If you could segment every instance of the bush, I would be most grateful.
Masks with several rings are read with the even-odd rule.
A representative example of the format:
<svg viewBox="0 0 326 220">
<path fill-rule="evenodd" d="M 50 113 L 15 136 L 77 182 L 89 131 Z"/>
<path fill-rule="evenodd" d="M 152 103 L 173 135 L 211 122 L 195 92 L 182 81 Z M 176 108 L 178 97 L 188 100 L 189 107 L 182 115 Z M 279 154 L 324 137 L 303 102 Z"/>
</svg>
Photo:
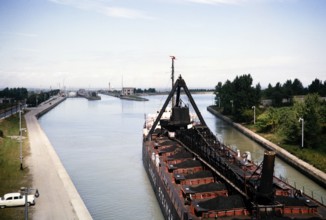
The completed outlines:
<svg viewBox="0 0 326 220">
<path fill-rule="evenodd" d="M 246 109 L 242 111 L 241 116 L 241 122 L 252 123 L 254 119 L 253 110 L 251 109 Z"/>
<path fill-rule="evenodd" d="M 275 132 L 277 128 L 279 119 L 279 112 L 276 108 L 272 108 L 272 107 L 268 109 L 263 113 L 258 115 L 256 122 L 256 126 L 257 126 L 259 132 Z"/>
</svg>

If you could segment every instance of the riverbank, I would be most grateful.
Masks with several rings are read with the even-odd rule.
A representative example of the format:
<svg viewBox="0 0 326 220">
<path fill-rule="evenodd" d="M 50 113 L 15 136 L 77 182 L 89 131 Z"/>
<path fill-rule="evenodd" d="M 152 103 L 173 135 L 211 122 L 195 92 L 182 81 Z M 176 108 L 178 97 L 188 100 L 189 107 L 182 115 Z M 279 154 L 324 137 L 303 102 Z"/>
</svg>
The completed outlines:
<svg viewBox="0 0 326 220">
<path fill-rule="evenodd" d="M 306 175 L 313 179 L 316 182 L 323 187 L 326 187 L 326 174 L 320 170 L 300 159 L 282 148 L 275 144 L 269 141 L 248 129 L 241 125 L 237 123 L 235 123 L 229 118 L 224 116 L 215 110 L 211 107 L 207 107 L 207 110 L 214 115 L 225 121 L 245 135 L 247 136 L 265 148 L 269 150 L 271 150 L 275 151 L 280 158 L 301 172 Z"/>
<path fill-rule="evenodd" d="M 141 97 L 133 95 L 122 95 L 121 94 L 120 99 L 123 99 L 133 101 L 148 101 L 148 99 Z"/>
<path fill-rule="evenodd" d="M 88 220 L 92 218 L 89 212 L 74 185 L 56 152 L 39 124 L 37 119 L 65 100 L 65 97 L 57 96 L 35 108 L 30 108 L 28 113 L 25 116 L 30 144 L 30 156 L 26 158 L 26 163 L 32 175 L 33 183 L 33 187 L 38 188 L 41 196 L 37 199 L 33 215 L 33 219 L 75 219 Z"/>
</svg>

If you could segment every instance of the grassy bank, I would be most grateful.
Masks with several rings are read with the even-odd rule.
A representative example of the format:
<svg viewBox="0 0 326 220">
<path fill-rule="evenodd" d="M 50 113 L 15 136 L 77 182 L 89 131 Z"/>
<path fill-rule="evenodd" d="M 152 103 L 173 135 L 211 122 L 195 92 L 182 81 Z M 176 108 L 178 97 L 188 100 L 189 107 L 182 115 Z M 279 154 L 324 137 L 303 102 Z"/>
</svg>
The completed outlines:
<svg viewBox="0 0 326 220">
<path fill-rule="evenodd" d="M 17 192 L 21 187 L 26 186 L 31 186 L 32 181 L 31 176 L 27 165 L 23 163 L 24 170 L 20 170 L 20 145 L 18 140 L 19 134 L 19 115 L 17 114 L 5 119 L 0 121 L 0 128 L 3 132 L 3 138 L 0 137 L 0 196 L 2 196 L 6 193 L 11 192 Z M 16 207 L 14 208 L 10 208 L 0 209 L 0 220 L 4 219 L 8 220 L 13 219 L 24 219 L 24 207 Z M 23 132 L 23 157 L 25 158 L 29 155 L 28 138 L 26 138 L 26 132 Z M 24 117 L 22 117 L 22 128 L 26 128 Z"/>
<path fill-rule="evenodd" d="M 257 132 L 256 126 L 252 125 L 248 125 L 244 124 L 244 126 L 268 140 L 276 144 L 289 152 L 294 155 L 312 165 L 318 169 L 324 172 L 326 172 L 326 149 L 318 148 L 313 149 L 309 148 L 302 148 L 298 145 L 293 145 L 285 144 L 283 140 L 283 137 L 276 133 L 265 133 Z M 323 140 L 324 146 L 326 146 L 326 140 Z"/>
</svg>

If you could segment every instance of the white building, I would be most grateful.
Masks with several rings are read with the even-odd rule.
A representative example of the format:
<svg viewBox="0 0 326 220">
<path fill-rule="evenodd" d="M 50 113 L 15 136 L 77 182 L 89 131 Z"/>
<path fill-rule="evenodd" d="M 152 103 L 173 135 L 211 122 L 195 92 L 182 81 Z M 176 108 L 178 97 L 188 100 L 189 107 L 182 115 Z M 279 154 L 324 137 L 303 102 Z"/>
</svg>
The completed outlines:
<svg viewBox="0 0 326 220">
<path fill-rule="evenodd" d="M 133 95 L 134 93 L 135 88 L 131 87 L 123 87 L 122 90 L 122 94 L 120 95 Z"/>
</svg>

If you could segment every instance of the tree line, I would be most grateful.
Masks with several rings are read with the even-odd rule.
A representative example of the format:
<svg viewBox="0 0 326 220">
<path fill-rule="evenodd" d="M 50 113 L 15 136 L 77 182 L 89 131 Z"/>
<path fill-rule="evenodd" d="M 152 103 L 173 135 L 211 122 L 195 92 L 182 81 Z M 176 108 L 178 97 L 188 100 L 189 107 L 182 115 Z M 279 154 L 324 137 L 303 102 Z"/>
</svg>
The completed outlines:
<svg viewBox="0 0 326 220">
<path fill-rule="evenodd" d="M 0 98 L 9 98 L 13 100 L 9 102 L 12 104 L 23 101 L 24 103 L 26 100 L 26 104 L 29 106 L 36 106 L 42 102 L 46 101 L 47 100 L 52 96 L 57 95 L 60 91 L 59 89 L 55 90 L 52 90 L 44 92 L 42 91 L 37 93 L 32 91 L 28 92 L 29 91 L 25 88 L 6 88 L 0 91 Z"/>
<path fill-rule="evenodd" d="M 254 106 L 258 105 L 261 99 L 261 87 L 258 83 L 254 88 L 252 85 L 253 80 L 250 74 L 247 75 L 237 76 L 232 82 L 228 79 L 224 84 L 219 81 L 215 88 L 215 92 L 216 96 L 215 97 L 216 105 L 222 108 L 224 114 L 228 115 L 232 115 L 236 121 L 243 121 L 245 120 L 243 112 Z"/>
<path fill-rule="evenodd" d="M 156 89 L 154 88 L 144 89 L 144 90 L 140 88 L 137 88 L 137 90 L 136 88 L 134 92 L 137 93 L 156 93 Z"/>
<path fill-rule="evenodd" d="M 28 92 L 26 88 L 6 88 L 0 91 L 0 98 L 8 98 L 19 101 L 19 100 L 23 100 L 27 98 L 28 96 Z"/>
<path fill-rule="evenodd" d="M 293 103 L 293 97 L 295 96 L 306 95 L 310 93 L 315 93 L 323 97 L 326 96 L 326 81 L 322 82 L 321 80 L 317 79 L 313 80 L 311 84 L 306 87 L 303 86 L 300 80 L 296 78 L 292 81 L 293 80 L 288 80 L 283 84 L 279 83 L 279 82 L 274 86 L 273 87 L 270 83 L 268 86 L 262 93 L 262 98 L 268 99 L 272 99 L 272 104 L 274 107 L 278 107 L 286 105 L 292 105 Z"/>
<path fill-rule="evenodd" d="M 270 83 L 266 89 L 262 89 L 259 83 L 254 86 L 252 84 L 253 80 L 250 74 L 246 74 L 241 76 L 237 76 L 233 81 L 228 80 L 224 83 L 218 82 L 215 88 L 215 99 L 216 105 L 223 114 L 228 115 L 236 122 L 252 123 L 255 116 L 256 120 L 256 127 L 259 132 L 269 132 L 276 133 L 284 143 L 292 144 L 296 144 L 300 143 L 301 135 L 301 123 L 298 121 L 301 117 L 304 121 L 304 146 L 313 148 L 322 146 L 326 141 L 326 101 L 320 97 L 326 96 L 326 81 L 323 82 L 316 78 L 308 87 L 304 87 L 299 79 L 289 80 L 282 84 L 278 82 L 274 87 Z M 264 99 L 270 100 L 270 106 L 265 106 L 261 104 Z M 296 96 L 301 98 L 295 99 Z"/>
<path fill-rule="evenodd" d="M 43 102 L 47 100 L 51 97 L 56 95 L 61 91 L 58 89 L 54 90 L 52 90 L 45 92 L 35 93 L 37 92 L 30 92 L 28 97 L 26 103 L 28 106 L 36 106 Z"/>
</svg>

